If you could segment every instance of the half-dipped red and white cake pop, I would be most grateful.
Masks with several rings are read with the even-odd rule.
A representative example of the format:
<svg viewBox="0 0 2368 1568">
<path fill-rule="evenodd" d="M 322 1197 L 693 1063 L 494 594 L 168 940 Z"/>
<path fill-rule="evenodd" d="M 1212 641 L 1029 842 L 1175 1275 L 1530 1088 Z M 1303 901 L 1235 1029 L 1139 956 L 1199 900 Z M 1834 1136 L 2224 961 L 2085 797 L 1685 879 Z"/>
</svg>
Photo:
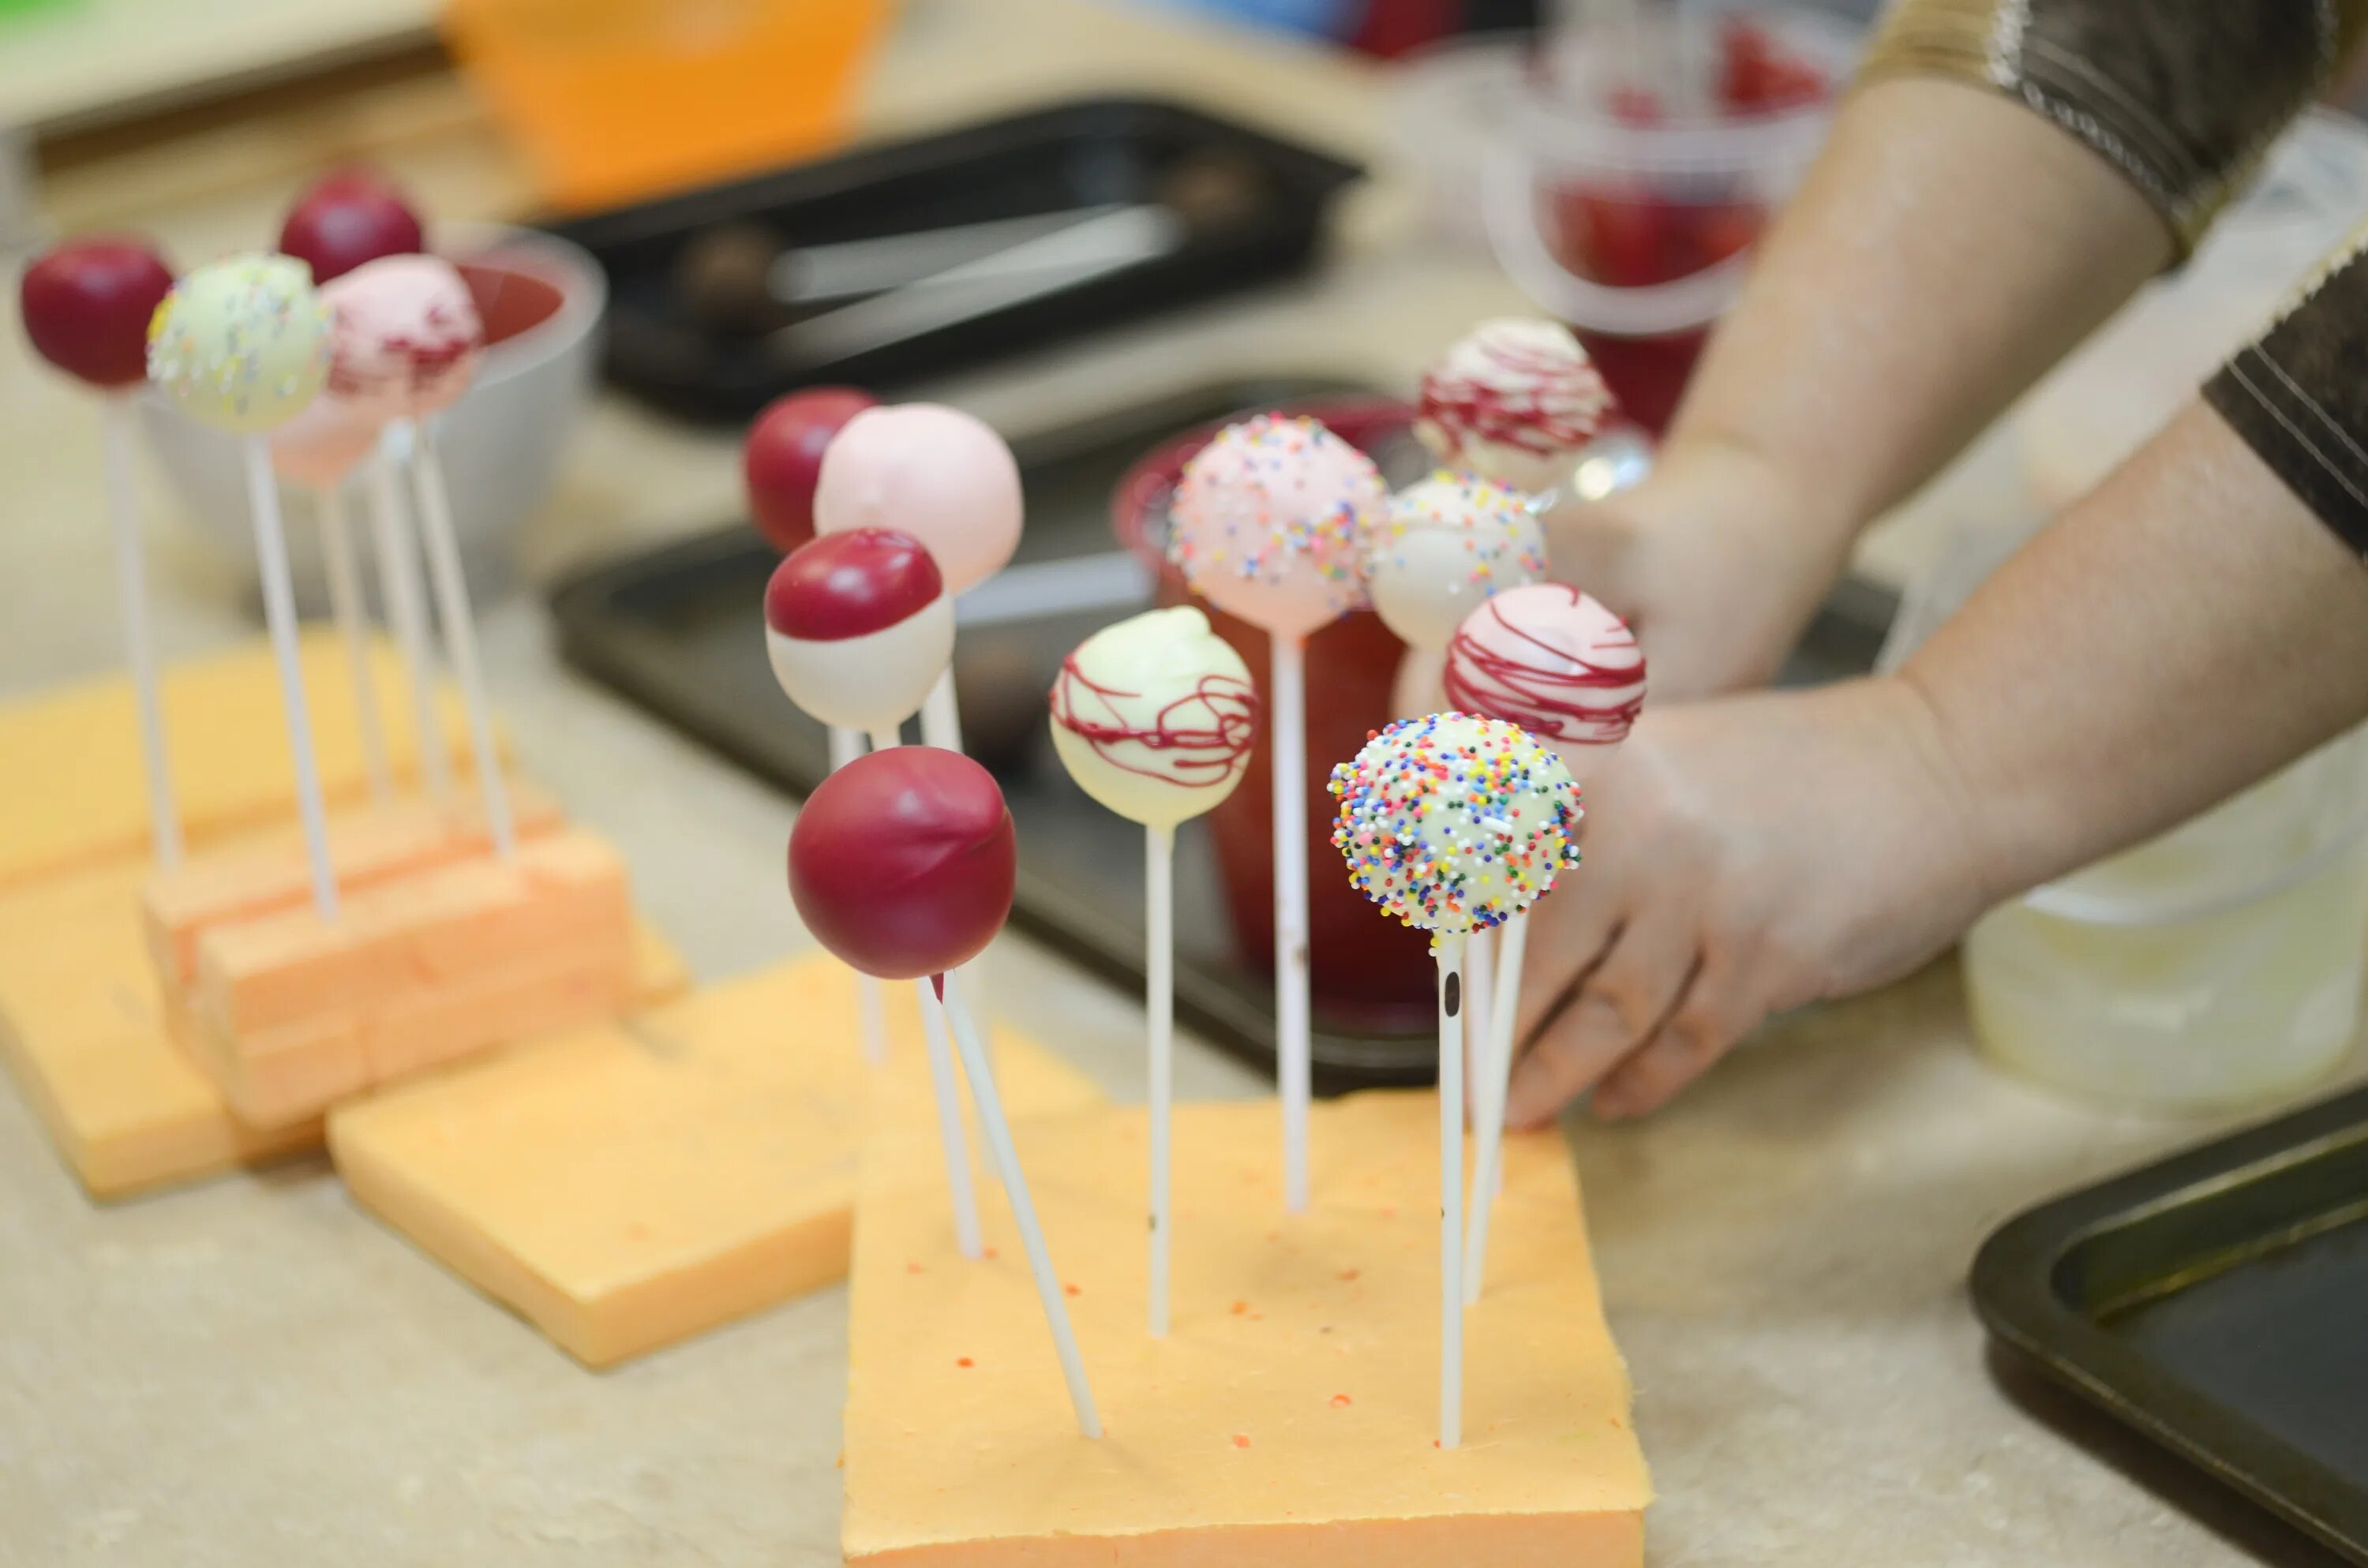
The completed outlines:
<svg viewBox="0 0 2368 1568">
<path fill-rule="evenodd" d="M 1565 326 L 1545 321 L 1505 317 L 1483 323 L 1455 345 L 1424 375 L 1416 434 L 1446 466 L 1471 471 L 1534 495 L 1566 483 L 1577 451 L 1596 436 L 1613 406 L 1609 388 L 1582 347 Z"/>
<path fill-rule="evenodd" d="M 1414 649 L 1436 651 L 1445 648 L 1463 618 L 1475 604 L 1497 593 L 1541 580 L 1547 569 L 1544 534 L 1525 496 L 1501 483 L 1470 473 L 1443 470 L 1392 496 L 1385 522 L 1364 531 L 1364 574 L 1373 608 L 1394 632 Z"/>
<path fill-rule="evenodd" d="M 1496 595 L 1464 618 L 1449 647 L 1444 680 L 1448 701 L 1458 710 L 1515 723 L 1557 751 L 1582 784 L 1600 770 L 1624 741 L 1643 708 L 1646 686 L 1646 663 L 1631 630 L 1596 599 L 1565 584 L 1536 584 Z"/>
<path fill-rule="evenodd" d="M 1301 639 L 1365 603 L 1359 551 L 1361 532 L 1383 516 L 1387 490 L 1372 459 L 1313 418 L 1264 414 L 1225 427 L 1186 463 L 1171 506 L 1169 553 L 1194 589 L 1218 607 L 1285 640 Z"/>
<path fill-rule="evenodd" d="M 932 554 L 913 536 L 882 528 L 822 535 L 783 559 L 770 577 L 765 597 L 768 653 L 778 681 L 795 705 L 825 723 L 867 732 L 894 727 L 917 710 L 951 656 L 954 637 L 953 603 Z"/>
<path fill-rule="evenodd" d="M 309 265 L 316 287 L 370 262 L 386 256 L 420 253 L 426 249 L 422 222 L 392 181 L 368 169 L 342 169 L 326 175 L 302 192 L 283 224 L 278 249 Z"/>
<path fill-rule="evenodd" d="M 57 368 L 98 389 L 111 392 L 137 385 L 146 379 L 146 348 L 149 323 L 173 286 L 174 278 L 162 258 L 147 245 L 133 239 L 99 237 L 66 242 L 38 258 L 26 270 L 20 283 L 20 303 L 27 335 L 38 352 Z"/>
<path fill-rule="evenodd" d="M 966 412 L 937 404 L 909 403 L 865 409 L 850 417 L 825 449 L 812 506 L 815 528 L 824 535 L 865 527 L 905 530 L 928 547 L 953 594 L 960 595 L 988 578 L 1010 561 L 1020 538 L 1023 506 L 1019 470 L 1010 449 L 992 428 Z"/>
<path fill-rule="evenodd" d="M 743 470 L 747 499 L 755 527 L 779 551 L 786 554 L 812 540 L 816 534 L 814 506 L 824 453 L 851 418 L 878 403 L 869 393 L 848 387 L 817 387 L 789 393 L 768 404 L 752 424 L 743 447 Z"/>
<path fill-rule="evenodd" d="M 336 278 L 319 291 L 331 314 L 333 355 L 325 393 L 359 420 L 381 426 L 397 419 L 424 419 L 455 403 L 467 390 L 484 343 L 484 327 L 472 296 L 457 269 L 438 257 L 397 255 L 370 261 Z"/>
</svg>

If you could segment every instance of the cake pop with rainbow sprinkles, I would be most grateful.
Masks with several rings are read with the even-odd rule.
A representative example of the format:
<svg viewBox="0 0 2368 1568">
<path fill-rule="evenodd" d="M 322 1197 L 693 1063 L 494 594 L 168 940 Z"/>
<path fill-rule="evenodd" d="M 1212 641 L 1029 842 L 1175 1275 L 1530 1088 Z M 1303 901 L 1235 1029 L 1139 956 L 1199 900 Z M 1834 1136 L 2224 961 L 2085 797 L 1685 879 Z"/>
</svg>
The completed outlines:
<svg viewBox="0 0 2368 1568">
<path fill-rule="evenodd" d="M 1194 588 L 1211 602 L 1282 639 L 1303 638 L 1365 603 L 1359 551 L 1361 531 L 1383 514 L 1387 491 L 1372 460 L 1314 418 L 1264 414 L 1225 427 L 1186 463 L 1172 505 L 1170 555 Z"/>
</svg>

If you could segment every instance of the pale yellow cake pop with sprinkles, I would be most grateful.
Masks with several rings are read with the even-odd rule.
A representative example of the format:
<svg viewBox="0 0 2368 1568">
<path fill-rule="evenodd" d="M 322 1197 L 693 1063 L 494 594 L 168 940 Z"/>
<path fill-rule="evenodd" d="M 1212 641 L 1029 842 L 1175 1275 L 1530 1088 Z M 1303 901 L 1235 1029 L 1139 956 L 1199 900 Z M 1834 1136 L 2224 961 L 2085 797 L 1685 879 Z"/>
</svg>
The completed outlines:
<svg viewBox="0 0 2368 1568">
<path fill-rule="evenodd" d="M 240 436 L 266 433 L 292 419 L 319 393 L 330 368 L 330 314 L 317 296 L 304 264 L 288 256 L 256 254 L 235 256 L 192 270 L 180 279 L 159 305 L 149 324 L 147 374 L 175 405 L 196 420 Z"/>
</svg>

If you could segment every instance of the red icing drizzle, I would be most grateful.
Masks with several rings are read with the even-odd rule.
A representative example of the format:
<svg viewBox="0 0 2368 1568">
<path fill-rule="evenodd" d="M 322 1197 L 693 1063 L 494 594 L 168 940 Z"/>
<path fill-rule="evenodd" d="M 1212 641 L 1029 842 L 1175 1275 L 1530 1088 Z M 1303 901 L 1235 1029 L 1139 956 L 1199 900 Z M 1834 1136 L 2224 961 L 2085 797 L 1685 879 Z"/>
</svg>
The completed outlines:
<svg viewBox="0 0 2368 1568">
<path fill-rule="evenodd" d="M 1074 653 L 1064 661 L 1063 673 L 1051 693 L 1053 720 L 1087 743 L 1102 759 L 1120 770 L 1188 788 L 1214 788 L 1230 778 L 1254 744 L 1258 702 L 1248 682 L 1219 673 L 1202 676 L 1191 692 L 1162 707 L 1150 728 L 1132 726 L 1121 720 L 1118 702 L 1143 695 L 1101 686 L 1082 675 Z M 1143 767 L 1121 758 L 1116 748 L 1130 741 L 1154 751 L 1177 754 L 1165 767 Z M 1198 705 L 1211 722 L 1195 728 L 1178 722 L 1179 712 Z M 1105 717 L 1090 717 L 1077 711 L 1080 690 L 1099 706 Z"/>
<path fill-rule="evenodd" d="M 1418 398 L 1421 416 L 1438 426 L 1459 452 L 1467 434 L 1545 457 L 1578 448 L 1595 436 L 1610 405 L 1609 394 L 1590 365 L 1562 355 L 1528 350 L 1514 345 L 1488 342 L 1481 346 L 1487 358 L 1508 373 L 1533 381 L 1530 390 L 1517 391 L 1485 384 L 1477 379 L 1433 371 L 1425 375 Z M 1559 411 L 1543 395 L 1550 392 L 1565 394 L 1550 401 L 1573 405 Z M 1591 396 L 1575 396 L 1584 388 Z"/>
<path fill-rule="evenodd" d="M 1645 670 L 1633 633 L 1622 624 L 1588 652 L 1628 655 L 1618 663 L 1600 664 L 1568 651 L 1507 620 L 1499 601 L 1492 600 L 1485 607 L 1496 625 L 1538 653 L 1538 663 L 1497 653 L 1460 628 L 1450 646 L 1442 682 L 1449 708 L 1514 723 L 1542 739 L 1591 744 L 1616 744 L 1624 740 L 1644 708 Z M 1616 700 L 1588 695 L 1632 689 L 1634 694 Z M 1582 596 L 1578 589 L 1564 586 L 1575 608 Z"/>
</svg>

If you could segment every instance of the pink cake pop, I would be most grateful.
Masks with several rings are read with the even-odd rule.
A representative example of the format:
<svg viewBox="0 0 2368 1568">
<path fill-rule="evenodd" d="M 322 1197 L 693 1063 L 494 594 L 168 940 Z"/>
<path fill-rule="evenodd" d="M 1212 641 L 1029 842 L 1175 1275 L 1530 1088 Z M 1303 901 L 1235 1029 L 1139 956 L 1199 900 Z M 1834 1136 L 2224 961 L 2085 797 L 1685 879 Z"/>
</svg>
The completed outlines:
<svg viewBox="0 0 2368 1568">
<path fill-rule="evenodd" d="M 1598 601 L 1566 584 L 1535 584 L 1502 592 L 1474 608 L 1462 622 L 1449 648 L 1444 681 L 1447 699 L 1452 708 L 1516 723 L 1557 750 L 1582 786 L 1611 758 L 1641 711 L 1645 695 L 1646 664 L 1631 630 Z"/>
<path fill-rule="evenodd" d="M 758 531 L 780 552 L 792 551 L 816 536 L 815 500 L 824 453 L 849 420 L 878 403 L 870 394 L 851 387 L 818 387 L 790 393 L 769 403 L 752 423 L 743 449 L 743 472 L 751 517 Z"/>
<path fill-rule="evenodd" d="M 1384 515 L 1387 490 L 1371 459 L 1312 418 L 1266 414 L 1226 427 L 1186 463 L 1171 507 L 1170 554 L 1194 589 L 1220 608 L 1283 639 L 1301 639 L 1365 603 L 1358 551 L 1362 529 Z"/>
<path fill-rule="evenodd" d="M 279 250 L 308 264 L 316 287 L 380 257 L 424 252 L 426 240 L 420 220 L 391 181 L 369 170 L 347 169 L 331 172 L 305 189 L 290 210 L 279 236 Z"/>
<path fill-rule="evenodd" d="M 1596 436 L 1613 403 L 1608 386 L 1574 335 L 1557 323 L 1510 318 L 1484 322 L 1452 347 L 1422 380 L 1417 434 L 1447 466 L 1470 470 L 1529 494 L 1541 494 L 1566 483 L 1576 453 Z"/>
<path fill-rule="evenodd" d="M 905 529 L 928 547 L 953 594 L 960 595 L 1002 569 L 1016 551 L 1021 530 L 1022 501 L 1017 462 L 1000 437 L 982 421 L 957 409 L 926 403 L 869 408 L 849 418 L 824 451 L 813 503 L 814 524 L 822 534 L 878 526 Z"/>
<path fill-rule="evenodd" d="M 889 733 L 919 707 L 951 655 L 954 634 L 953 610 L 939 567 L 922 543 L 908 535 L 882 528 L 823 535 L 783 559 L 769 579 L 765 598 L 768 652 L 777 678 L 792 702 L 825 723 Z"/>
<path fill-rule="evenodd" d="M 484 329 L 472 296 L 457 269 L 437 257 L 397 255 L 368 262 L 340 275 L 320 290 L 331 312 L 333 357 L 325 392 L 355 418 L 381 425 L 400 419 L 421 419 L 448 407 L 466 391 L 484 345 Z"/>
<path fill-rule="evenodd" d="M 149 322 L 173 285 L 172 274 L 154 250 L 132 239 L 96 238 L 67 242 L 40 257 L 27 268 L 20 284 L 20 303 L 27 334 L 38 352 L 61 369 L 102 391 L 113 392 L 141 384 L 146 378 L 146 342 Z"/>
<path fill-rule="evenodd" d="M 1016 844 L 1013 824 L 1000 790 L 986 770 L 963 756 L 938 748 L 897 746 L 849 761 L 816 788 L 800 812 L 789 840 L 788 867 L 791 893 L 802 918 L 824 945 L 853 968 L 882 979 L 920 979 L 923 1008 L 940 1003 L 960 1049 L 965 1075 L 1017 1226 L 1081 1429 L 1091 1438 L 1102 1431 L 1066 1307 L 978 1028 L 955 985 L 955 971 L 985 949 L 1008 917 L 1015 890 Z M 967 1163 L 951 1134 L 945 1150 L 959 1204 L 967 1194 Z M 950 1074 L 939 1079 L 941 1128 L 959 1131 L 959 1108 L 950 1102 Z M 859 624 L 872 618 L 859 609 L 844 618 Z M 840 625 L 842 614 L 832 608 L 824 624 Z"/>
</svg>

